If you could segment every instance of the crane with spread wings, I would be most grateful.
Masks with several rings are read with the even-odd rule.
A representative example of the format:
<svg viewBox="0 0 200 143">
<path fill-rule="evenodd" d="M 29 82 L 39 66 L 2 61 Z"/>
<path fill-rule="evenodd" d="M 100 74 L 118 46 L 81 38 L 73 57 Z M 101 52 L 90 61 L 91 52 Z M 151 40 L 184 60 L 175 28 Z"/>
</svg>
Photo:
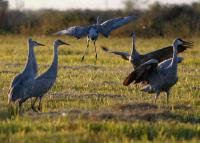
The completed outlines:
<svg viewBox="0 0 200 143">
<path fill-rule="evenodd" d="M 135 16 L 126 16 L 128 17 L 117 18 L 111 19 L 106 21 L 100 24 L 99 17 L 97 17 L 97 23 L 95 24 L 83 27 L 84 26 L 76 26 L 70 27 L 66 29 L 59 31 L 53 34 L 56 35 L 67 35 L 75 37 L 78 39 L 82 38 L 83 37 L 87 36 L 87 45 L 83 55 L 82 60 L 83 61 L 87 50 L 89 46 L 89 42 L 92 41 L 93 41 L 94 46 L 95 50 L 95 56 L 97 60 L 97 55 L 96 44 L 95 44 L 98 38 L 100 32 L 104 37 L 108 37 L 112 31 L 136 19 L 138 18 Z"/>
</svg>

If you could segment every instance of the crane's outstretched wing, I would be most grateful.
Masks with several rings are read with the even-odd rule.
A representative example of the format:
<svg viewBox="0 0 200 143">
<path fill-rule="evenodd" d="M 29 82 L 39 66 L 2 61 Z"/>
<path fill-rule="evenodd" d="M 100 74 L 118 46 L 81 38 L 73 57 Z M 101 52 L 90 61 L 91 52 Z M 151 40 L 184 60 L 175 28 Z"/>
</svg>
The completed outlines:
<svg viewBox="0 0 200 143">
<path fill-rule="evenodd" d="M 151 52 L 145 55 L 144 58 L 146 58 L 145 61 L 147 61 L 151 59 L 155 59 L 159 61 L 160 62 L 161 62 L 172 57 L 173 53 L 173 47 L 171 46 L 167 46 L 169 47 L 165 47 L 161 49 Z M 186 50 L 187 49 L 192 47 L 192 45 L 179 45 L 177 49 L 177 52 L 180 53 Z"/>
<path fill-rule="evenodd" d="M 101 46 L 101 49 L 106 52 L 111 53 L 116 55 L 121 56 L 122 59 L 129 60 L 130 54 L 128 52 L 124 52 L 112 51 L 107 48 L 108 47 Z"/>
<path fill-rule="evenodd" d="M 100 23 L 99 31 L 103 36 L 108 37 L 111 32 L 112 31 L 132 21 L 136 19 L 136 16 L 126 16 L 128 17 L 119 18 L 111 19 L 106 21 L 101 24 Z"/>
<path fill-rule="evenodd" d="M 141 65 L 129 74 L 127 78 L 124 80 L 123 85 L 127 86 L 132 83 L 132 82 L 137 83 L 144 81 L 147 81 L 148 79 L 148 77 L 152 72 L 153 71 L 157 68 L 159 62 L 157 60 L 153 59 L 150 60 Z"/>
<path fill-rule="evenodd" d="M 78 39 L 83 38 L 81 37 L 87 36 L 87 35 L 89 31 L 89 27 L 75 26 L 73 27 L 71 27 L 67 29 L 59 31 L 53 34 L 56 35 L 67 35 L 76 37 Z"/>
</svg>

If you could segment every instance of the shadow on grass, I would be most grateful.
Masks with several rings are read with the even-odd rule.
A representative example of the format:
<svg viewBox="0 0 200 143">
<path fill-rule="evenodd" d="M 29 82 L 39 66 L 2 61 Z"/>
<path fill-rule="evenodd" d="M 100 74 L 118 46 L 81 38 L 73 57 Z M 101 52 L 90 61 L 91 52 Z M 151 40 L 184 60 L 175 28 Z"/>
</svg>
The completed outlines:
<svg viewBox="0 0 200 143">
<path fill-rule="evenodd" d="M 180 111 L 181 110 L 185 111 L 186 110 L 192 110 L 191 108 L 186 105 L 175 105 L 174 107 L 166 106 L 168 107 L 161 106 L 163 107 L 158 107 L 158 106 L 154 104 L 144 103 L 132 103 L 134 104 L 129 104 L 117 105 L 117 106 L 98 111 L 87 111 L 79 109 L 73 110 L 67 113 L 67 114 L 73 118 L 78 116 L 82 117 L 86 119 L 97 120 L 104 120 L 123 121 L 127 122 L 142 121 L 154 122 L 161 121 L 172 121 L 185 123 L 189 123 L 193 124 L 200 123 L 200 116 L 192 114 L 186 114 L 183 112 L 176 112 L 176 110 Z"/>
<path fill-rule="evenodd" d="M 130 103 L 128 104 L 121 104 L 109 107 L 109 108 L 98 110 L 77 109 L 67 110 L 69 111 L 50 112 L 36 113 L 30 110 L 29 111 L 25 111 L 30 117 L 35 118 L 47 116 L 52 117 L 62 116 L 66 116 L 73 120 L 80 117 L 84 119 L 91 120 L 100 121 L 104 120 L 123 121 L 127 122 L 142 121 L 153 122 L 164 121 L 188 123 L 195 124 L 200 123 L 200 116 L 197 115 L 192 113 L 193 108 L 187 105 L 175 105 L 174 107 L 168 106 L 157 106 L 156 104 L 144 103 Z M 0 111 L 0 119 L 3 120 L 17 116 L 17 109 L 14 107 L 8 107 L 8 110 L 4 110 L 4 109 Z M 192 112 L 189 112 L 191 113 L 185 112 L 187 110 Z"/>
<path fill-rule="evenodd" d="M 17 110 L 16 106 L 3 106 L 5 107 L 1 109 L 0 112 L 0 120 L 4 120 L 13 118 L 17 116 L 18 116 L 18 108 Z"/>
</svg>

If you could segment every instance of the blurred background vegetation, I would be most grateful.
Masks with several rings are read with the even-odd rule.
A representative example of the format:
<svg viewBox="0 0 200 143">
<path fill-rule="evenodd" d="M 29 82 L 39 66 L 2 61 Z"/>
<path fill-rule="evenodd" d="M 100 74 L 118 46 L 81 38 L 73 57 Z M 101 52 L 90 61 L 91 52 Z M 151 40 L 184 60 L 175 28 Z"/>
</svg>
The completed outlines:
<svg viewBox="0 0 200 143">
<path fill-rule="evenodd" d="M 142 1 L 136 0 L 124 0 L 124 9 L 118 10 L 68 10 L 64 11 L 52 10 L 42 10 L 36 11 L 24 10 L 20 10 L 20 7 L 24 5 L 18 4 L 19 10 L 12 10 L 8 9 L 8 1 L 0 0 L 0 34 L 12 34 L 35 35 L 48 35 L 54 32 L 70 26 L 77 25 L 85 25 L 92 24 L 96 22 L 96 17 L 99 16 L 104 20 L 111 18 L 124 16 L 131 15 L 136 15 L 140 18 L 136 22 L 132 22 L 132 23 L 116 31 L 111 35 L 116 36 L 127 36 L 132 30 L 136 31 L 138 36 L 147 38 L 152 37 L 173 37 L 182 36 L 182 37 L 199 36 L 200 34 L 200 3 L 197 2 L 190 5 L 162 5 L 157 2 L 153 4 L 147 9 L 137 9 L 137 3 Z M 144 0 L 141 2 L 145 3 Z"/>
</svg>

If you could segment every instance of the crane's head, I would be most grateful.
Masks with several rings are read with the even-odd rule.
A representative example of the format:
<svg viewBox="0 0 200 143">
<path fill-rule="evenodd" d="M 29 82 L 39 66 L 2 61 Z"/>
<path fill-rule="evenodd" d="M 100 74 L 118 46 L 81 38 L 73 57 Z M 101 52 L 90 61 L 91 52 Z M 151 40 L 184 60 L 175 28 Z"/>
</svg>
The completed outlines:
<svg viewBox="0 0 200 143">
<path fill-rule="evenodd" d="M 32 40 L 32 38 L 29 38 L 28 40 L 28 44 L 34 46 L 32 47 L 42 46 L 46 46 L 36 41 Z"/>
<path fill-rule="evenodd" d="M 136 38 L 136 32 L 132 32 L 130 35 L 135 41 Z"/>
<path fill-rule="evenodd" d="M 63 42 L 63 41 L 58 39 L 58 41 L 57 39 L 54 43 L 54 45 L 58 47 L 58 46 L 65 45 L 70 45 L 70 44 Z"/>
<path fill-rule="evenodd" d="M 130 36 L 135 38 L 136 36 L 136 32 L 133 31 L 130 35 Z"/>
<path fill-rule="evenodd" d="M 173 44 L 173 45 L 180 46 L 180 45 L 183 46 L 192 47 L 193 46 L 193 42 L 189 41 L 185 41 L 180 38 L 177 38 L 177 40 L 176 38 Z"/>
<path fill-rule="evenodd" d="M 99 25 L 101 24 L 102 20 L 100 16 L 97 16 L 97 19 L 96 24 Z"/>
</svg>

